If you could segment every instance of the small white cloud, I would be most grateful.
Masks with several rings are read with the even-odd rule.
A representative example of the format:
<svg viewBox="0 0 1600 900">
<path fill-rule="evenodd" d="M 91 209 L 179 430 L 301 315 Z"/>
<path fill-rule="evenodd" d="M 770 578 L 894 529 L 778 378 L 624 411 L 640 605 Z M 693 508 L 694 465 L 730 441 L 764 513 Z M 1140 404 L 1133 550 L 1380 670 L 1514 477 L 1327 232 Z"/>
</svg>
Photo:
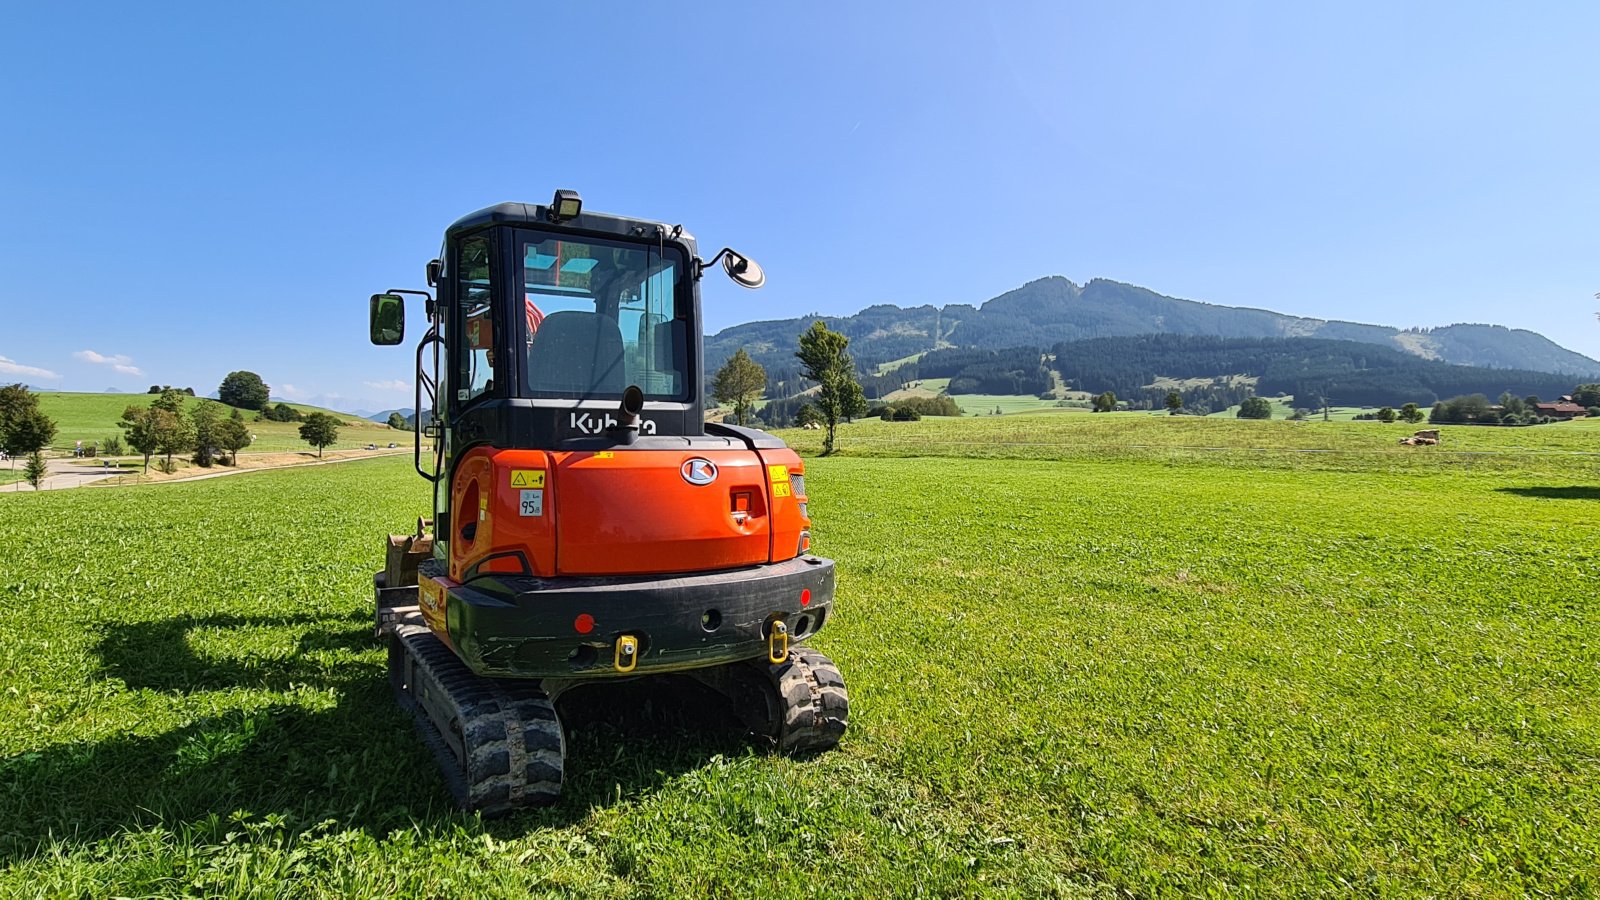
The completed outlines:
<svg viewBox="0 0 1600 900">
<path fill-rule="evenodd" d="M 410 383 L 399 379 L 391 379 L 393 380 L 367 381 L 363 382 L 366 386 L 377 390 L 403 392 L 409 392 L 413 389 Z"/>
<path fill-rule="evenodd" d="M 58 379 L 62 376 L 49 370 L 18 363 L 6 357 L 0 356 L 0 374 L 50 380 Z"/>
<path fill-rule="evenodd" d="M 278 386 L 277 393 L 289 398 L 299 398 L 303 396 L 303 392 L 292 384 L 284 383 Z"/>
<path fill-rule="evenodd" d="M 124 375 L 143 376 L 142 370 L 132 364 L 133 360 L 128 356 L 119 354 L 109 355 L 101 354 L 92 350 L 82 350 L 72 353 L 74 358 L 90 363 L 111 366 L 113 370 Z"/>
</svg>

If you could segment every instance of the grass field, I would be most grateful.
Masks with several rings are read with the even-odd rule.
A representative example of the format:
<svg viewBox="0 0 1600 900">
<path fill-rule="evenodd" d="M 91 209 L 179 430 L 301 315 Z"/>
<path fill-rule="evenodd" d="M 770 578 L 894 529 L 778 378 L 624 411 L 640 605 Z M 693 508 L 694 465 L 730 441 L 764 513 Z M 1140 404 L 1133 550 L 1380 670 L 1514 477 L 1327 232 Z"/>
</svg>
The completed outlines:
<svg viewBox="0 0 1600 900">
<path fill-rule="evenodd" d="M 53 444 L 57 449 L 71 450 L 76 440 L 99 442 L 111 436 L 121 437 L 124 433 L 117 424 L 128 405 L 148 406 L 154 396 L 145 394 L 42 392 L 37 394 L 41 410 L 57 423 L 57 433 Z M 325 412 L 347 424 L 340 428 L 339 439 L 330 449 L 354 449 L 368 444 L 409 441 L 409 433 L 393 430 L 355 415 L 298 404 L 289 404 L 304 413 Z M 242 411 L 248 425 L 257 438 L 249 449 L 255 451 L 300 450 L 309 446 L 298 436 L 299 423 L 254 421 L 254 411 Z M 204 398 L 185 398 L 185 411 L 194 403 L 214 403 L 221 408 L 223 416 L 230 415 L 232 408 Z"/>
<path fill-rule="evenodd" d="M 847 426 L 842 457 L 807 461 L 818 551 L 839 561 L 839 613 L 814 643 L 839 661 L 852 689 L 852 728 L 839 750 L 804 762 L 754 754 L 733 733 L 681 731 L 682 709 L 637 715 L 626 688 L 574 717 L 568 790 L 559 807 L 488 824 L 446 810 L 441 782 L 386 693 L 382 654 L 369 637 L 370 577 L 384 530 L 406 530 L 427 496 L 403 458 L 170 486 L 0 496 L 0 533 L 14 538 L 0 565 L 7 615 L 0 623 L 0 893 L 20 895 L 371 896 L 836 896 L 1344 894 L 1439 896 L 1594 895 L 1600 846 L 1599 471 L 1571 453 L 1600 439 L 1598 428 L 1447 429 L 1447 445 L 1496 453 L 1494 466 L 1425 464 L 1386 448 L 1399 430 L 1369 423 L 1293 424 L 1049 415 Z M 1197 441 L 1247 448 L 1263 441 L 1342 448 L 1338 455 L 1180 452 Z M 1089 446 L 1116 440 L 1148 449 L 1102 457 Z M 898 457 L 915 440 L 934 456 Z"/>
</svg>

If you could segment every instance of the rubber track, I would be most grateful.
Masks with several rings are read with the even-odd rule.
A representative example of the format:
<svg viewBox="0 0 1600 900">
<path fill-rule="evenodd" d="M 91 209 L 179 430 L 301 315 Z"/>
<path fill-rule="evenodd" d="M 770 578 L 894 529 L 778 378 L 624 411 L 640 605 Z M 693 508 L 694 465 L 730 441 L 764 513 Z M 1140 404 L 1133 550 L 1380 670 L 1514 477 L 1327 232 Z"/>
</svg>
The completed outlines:
<svg viewBox="0 0 1600 900">
<path fill-rule="evenodd" d="M 782 706 L 782 720 L 777 737 L 777 749 L 784 753 L 799 755 L 822 752 L 836 747 L 847 728 L 849 701 L 844 681 L 838 668 L 829 658 L 812 649 L 802 647 L 793 649 L 785 662 L 777 665 L 765 664 Z"/>
<path fill-rule="evenodd" d="M 500 816 L 523 807 L 551 804 L 559 798 L 563 779 L 564 737 L 553 705 L 536 681 L 525 682 L 489 679 L 473 674 L 457 656 L 425 628 L 405 624 L 395 628 L 390 663 L 391 681 L 401 705 L 413 710 L 418 731 L 439 764 L 455 803 L 462 809 L 479 811 L 486 817 Z M 464 766 L 434 720 L 413 693 L 421 686 L 404 684 L 404 654 L 414 659 L 418 681 L 427 680 L 444 699 L 451 714 L 450 730 L 462 741 L 466 757 Z"/>
</svg>

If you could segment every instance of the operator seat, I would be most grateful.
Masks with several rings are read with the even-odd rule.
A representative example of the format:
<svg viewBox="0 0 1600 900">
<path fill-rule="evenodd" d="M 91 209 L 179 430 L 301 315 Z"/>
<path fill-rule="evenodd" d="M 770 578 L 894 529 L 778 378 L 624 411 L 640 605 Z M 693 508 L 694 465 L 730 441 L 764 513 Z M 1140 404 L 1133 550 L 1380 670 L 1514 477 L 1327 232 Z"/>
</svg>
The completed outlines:
<svg viewBox="0 0 1600 900">
<path fill-rule="evenodd" d="M 619 326 L 615 319 L 595 312 L 575 311 L 559 311 L 546 315 L 534 335 L 529 351 L 528 383 L 531 391 L 584 395 L 595 393 L 619 394 L 626 388 L 623 347 Z"/>
</svg>

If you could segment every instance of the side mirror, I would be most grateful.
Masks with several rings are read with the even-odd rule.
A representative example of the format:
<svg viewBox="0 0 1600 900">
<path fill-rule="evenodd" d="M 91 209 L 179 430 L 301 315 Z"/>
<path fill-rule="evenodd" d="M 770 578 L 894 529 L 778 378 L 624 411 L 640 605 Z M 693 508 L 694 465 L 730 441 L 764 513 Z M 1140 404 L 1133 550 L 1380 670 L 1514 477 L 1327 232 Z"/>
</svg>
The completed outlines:
<svg viewBox="0 0 1600 900">
<path fill-rule="evenodd" d="M 390 346 L 400 344 L 404 337 L 404 299 L 398 294 L 374 294 L 370 301 L 370 338 L 373 345 Z"/>
<path fill-rule="evenodd" d="M 750 289 L 757 289 L 763 286 L 765 281 L 764 271 L 756 262 L 728 249 L 724 254 L 722 265 L 729 278 L 741 286 Z"/>
</svg>

